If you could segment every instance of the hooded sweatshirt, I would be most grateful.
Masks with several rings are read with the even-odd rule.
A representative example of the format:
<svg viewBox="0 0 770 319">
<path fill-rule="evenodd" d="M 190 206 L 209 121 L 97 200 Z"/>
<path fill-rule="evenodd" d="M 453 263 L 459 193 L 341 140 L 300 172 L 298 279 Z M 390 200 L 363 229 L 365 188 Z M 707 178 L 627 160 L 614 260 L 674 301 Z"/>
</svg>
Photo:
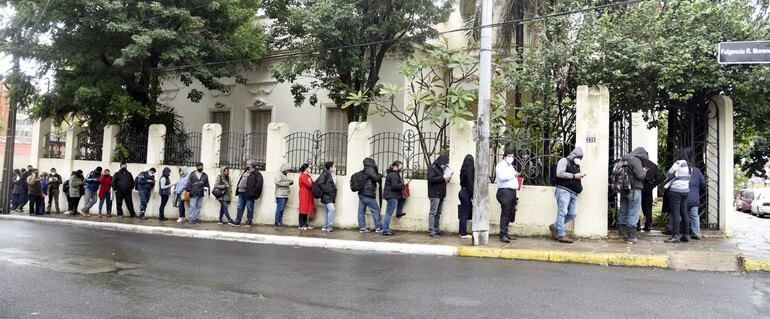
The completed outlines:
<svg viewBox="0 0 770 319">
<path fill-rule="evenodd" d="M 465 156 L 462 164 L 460 172 L 460 184 L 461 188 L 467 190 L 472 195 L 474 191 L 475 168 L 474 163 L 474 159 L 472 155 L 469 154 Z"/>
<path fill-rule="evenodd" d="M 290 191 L 290 186 L 294 183 L 286 174 L 291 168 L 289 164 L 285 162 L 281 164 L 280 171 L 275 175 L 274 181 L 276 186 L 275 191 L 275 198 L 288 198 Z"/>
<path fill-rule="evenodd" d="M 224 191 L 224 196 L 220 199 L 224 199 L 226 202 L 230 202 L 232 199 L 232 188 L 230 176 L 224 176 L 224 171 L 227 170 L 229 171 L 229 167 L 226 166 L 220 169 L 220 173 L 215 180 L 214 189 L 220 189 Z"/>
<path fill-rule="evenodd" d="M 162 196 L 169 196 L 170 194 L 170 189 L 172 186 L 170 179 L 171 170 L 169 167 L 165 167 L 162 172 L 159 185 L 159 194 Z"/>
<path fill-rule="evenodd" d="M 181 169 L 183 174 L 180 178 L 175 184 L 175 194 L 180 196 L 185 189 L 186 188 L 189 177 L 189 167 L 185 166 L 182 166 Z"/>
<path fill-rule="evenodd" d="M 376 197 L 377 192 L 378 188 L 377 185 L 381 183 L 381 178 L 377 167 L 375 161 L 371 158 L 367 158 L 363 160 L 363 165 L 364 167 L 363 172 L 365 176 L 365 181 L 363 185 L 363 189 L 358 194 L 362 196 L 372 197 Z"/>
<path fill-rule="evenodd" d="M 580 166 L 574 163 L 575 158 L 583 158 L 583 152 L 580 147 L 576 147 L 568 156 L 559 160 L 556 170 L 556 187 L 568 191 L 573 194 L 580 194 L 583 189 L 581 180 L 576 179 L 575 175 L 580 172 Z"/>
<path fill-rule="evenodd" d="M 635 149 L 631 152 L 623 156 L 623 159 L 627 161 L 630 175 L 631 179 L 632 188 L 641 190 L 644 186 L 644 181 L 646 177 L 646 173 L 643 168 L 642 161 L 643 158 L 648 158 L 648 152 L 642 147 L 640 147 Z"/>
<path fill-rule="evenodd" d="M 444 168 L 448 163 L 448 157 L 444 155 L 440 155 L 434 162 L 432 166 L 428 170 L 427 174 L 428 182 L 428 198 L 436 198 L 443 199 L 446 195 L 446 188 L 447 183 L 444 177 Z"/>
</svg>

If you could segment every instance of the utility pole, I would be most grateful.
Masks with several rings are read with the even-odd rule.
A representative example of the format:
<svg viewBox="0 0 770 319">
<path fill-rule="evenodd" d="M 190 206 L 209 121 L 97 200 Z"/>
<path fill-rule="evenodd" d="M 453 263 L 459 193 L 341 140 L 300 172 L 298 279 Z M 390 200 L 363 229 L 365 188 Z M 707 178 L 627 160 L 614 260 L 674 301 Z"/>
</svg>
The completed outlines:
<svg viewBox="0 0 770 319">
<path fill-rule="evenodd" d="M 493 0 L 482 0 L 481 15 L 480 62 L 478 116 L 476 128 L 476 139 L 477 143 L 476 150 L 476 160 L 473 201 L 473 245 L 487 245 L 489 237 L 489 182 L 488 178 L 489 166 L 490 120 L 491 78 L 492 54 L 492 30 L 490 26 L 492 22 Z"/>
<path fill-rule="evenodd" d="M 13 169 L 16 126 L 16 121 L 18 106 L 18 100 L 9 94 L 9 106 L 8 127 L 6 131 L 6 135 L 3 166 L 2 173 L 2 182 L 0 186 L 0 214 L 10 214 L 10 193 L 13 186 Z M 12 74 L 20 74 L 20 58 L 18 54 L 14 53 L 13 60 Z M 14 46 L 20 44 L 20 30 L 17 30 L 13 42 Z M 11 87 L 10 90 L 15 89 Z"/>
</svg>

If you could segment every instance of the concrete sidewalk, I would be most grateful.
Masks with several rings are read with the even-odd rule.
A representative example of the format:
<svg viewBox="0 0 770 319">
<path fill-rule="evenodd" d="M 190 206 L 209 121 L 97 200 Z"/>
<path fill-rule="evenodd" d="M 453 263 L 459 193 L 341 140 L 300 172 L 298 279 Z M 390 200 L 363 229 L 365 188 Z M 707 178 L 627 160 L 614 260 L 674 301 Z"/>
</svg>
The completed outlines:
<svg viewBox="0 0 770 319">
<path fill-rule="evenodd" d="M 698 241 L 693 240 L 689 243 L 667 244 L 662 241 L 666 238 L 660 232 L 642 233 L 640 244 L 629 245 L 613 239 L 601 240 L 578 239 L 574 244 L 562 244 L 547 238 L 521 238 L 509 244 L 504 244 L 491 237 L 489 246 L 473 247 L 470 240 L 459 239 L 455 234 L 447 234 L 439 238 L 430 238 L 426 234 L 401 232 L 393 236 L 383 236 L 378 233 L 361 234 L 357 231 L 339 230 L 329 234 L 318 229 L 301 232 L 295 227 L 277 229 L 269 226 L 237 227 L 207 223 L 193 225 L 171 221 L 160 222 L 156 219 L 144 220 L 128 218 L 120 219 L 116 217 L 106 218 L 54 215 L 37 216 L 19 215 L 0 215 L 0 220 L 22 220 L 80 226 L 142 233 L 283 245 L 355 250 L 391 253 L 474 257 L 581 263 L 601 265 L 667 268 L 679 270 L 718 271 L 738 271 L 742 269 L 740 261 L 745 258 L 734 239 L 708 238 Z M 759 268 L 746 270 L 763 270 Z"/>
</svg>

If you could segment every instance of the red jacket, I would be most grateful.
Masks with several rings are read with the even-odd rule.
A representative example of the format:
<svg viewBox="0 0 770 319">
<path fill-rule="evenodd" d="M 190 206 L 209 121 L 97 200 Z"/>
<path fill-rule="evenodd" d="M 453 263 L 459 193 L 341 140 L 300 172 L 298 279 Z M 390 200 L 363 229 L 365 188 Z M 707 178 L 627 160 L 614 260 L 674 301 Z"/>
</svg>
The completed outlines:
<svg viewBox="0 0 770 319">
<path fill-rule="evenodd" d="M 312 192 L 312 187 L 313 181 L 309 174 L 305 173 L 301 173 L 299 179 L 299 214 L 309 215 L 314 214 L 315 210 L 315 206 L 314 199 Z"/>
<path fill-rule="evenodd" d="M 105 198 L 105 195 L 109 193 L 111 185 L 112 178 L 113 177 L 109 176 L 101 175 L 98 180 L 99 184 L 98 197 L 101 199 Z"/>
</svg>

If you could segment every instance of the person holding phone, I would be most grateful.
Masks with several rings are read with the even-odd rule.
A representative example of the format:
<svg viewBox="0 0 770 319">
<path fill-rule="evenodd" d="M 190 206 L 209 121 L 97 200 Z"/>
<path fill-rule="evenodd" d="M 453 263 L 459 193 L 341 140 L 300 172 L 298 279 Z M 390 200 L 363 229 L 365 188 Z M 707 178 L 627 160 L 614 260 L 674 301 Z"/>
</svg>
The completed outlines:
<svg viewBox="0 0 770 319">
<path fill-rule="evenodd" d="M 403 216 L 403 208 L 405 203 L 405 199 L 403 195 L 403 188 L 410 183 L 404 180 L 401 174 L 403 163 L 397 160 L 391 164 L 387 172 L 382 196 L 387 201 L 387 206 L 383 224 L 383 236 L 392 236 L 393 234 L 390 230 L 390 224 L 394 210 L 396 212 L 396 216 L 399 217 Z"/>
<path fill-rule="evenodd" d="M 554 224 L 548 225 L 552 238 L 563 243 L 573 243 L 573 240 L 566 235 L 565 225 L 576 218 L 577 210 L 577 197 L 583 190 L 581 180 L 587 175 L 580 172 L 580 164 L 583 158 L 583 152 L 580 147 L 576 147 L 568 156 L 560 159 L 557 164 L 556 173 L 556 182 L 555 197 L 558 209 L 557 208 L 556 220 Z"/>
</svg>

